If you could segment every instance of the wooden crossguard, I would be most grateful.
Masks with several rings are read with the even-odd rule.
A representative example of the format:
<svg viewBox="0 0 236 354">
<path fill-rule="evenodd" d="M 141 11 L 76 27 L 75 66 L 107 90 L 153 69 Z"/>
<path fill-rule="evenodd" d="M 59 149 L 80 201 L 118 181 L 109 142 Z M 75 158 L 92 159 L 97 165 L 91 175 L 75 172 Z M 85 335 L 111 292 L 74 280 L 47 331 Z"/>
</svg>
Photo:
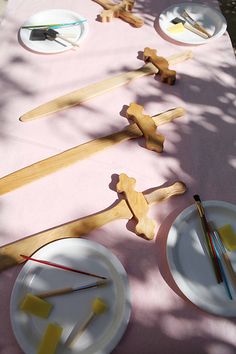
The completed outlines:
<svg viewBox="0 0 236 354">
<path fill-rule="evenodd" d="M 139 192 L 135 191 L 136 180 L 127 176 L 126 174 L 121 174 L 119 177 L 119 182 L 117 185 L 117 192 L 121 193 L 124 192 L 127 202 L 137 222 L 135 230 L 138 235 L 144 235 L 151 240 L 155 234 L 156 224 L 155 220 L 149 218 L 147 214 L 148 214 L 149 207 L 147 201 L 144 196 L 144 194 Z"/>
<path fill-rule="evenodd" d="M 186 190 L 185 184 L 179 181 L 167 187 L 163 188 L 157 187 L 151 193 L 145 192 L 141 193 L 134 190 L 135 180 L 121 173 L 117 187 L 118 192 L 124 192 L 126 199 L 117 200 L 112 206 L 95 214 L 84 217 L 33 235 L 12 243 L 6 245 L 0 248 L 0 270 L 2 270 L 23 262 L 25 261 L 20 255 L 30 256 L 40 248 L 45 245 L 56 240 L 67 238 L 84 236 L 108 223 L 120 219 L 125 219 L 129 220 L 135 218 L 137 222 L 135 232 L 139 235 L 143 235 L 146 239 L 151 240 L 155 235 L 155 221 L 148 218 L 147 215 L 149 207 L 152 203 L 159 203 L 170 197 L 183 194 Z"/>
<path fill-rule="evenodd" d="M 116 4 L 110 1 L 106 0 L 92 0 L 95 2 L 101 5 L 105 10 L 103 10 L 99 16 L 99 19 L 103 22 L 109 22 L 114 18 L 119 18 L 130 24 L 135 27 L 141 27 L 144 23 L 144 21 L 140 18 L 132 14 L 131 12 L 133 8 L 135 0 L 122 0 L 120 3 Z"/>
<path fill-rule="evenodd" d="M 158 61 L 150 57 L 144 56 L 145 61 L 149 61 L 140 68 L 136 70 L 124 73 L 114 77 L 90 85 L 57 98 L 42 105 L 26 113 L 20 117 L 21 122 L 26 122 L 58 112 L 66 109 L 73 106 L 78 105 L 87 101 L 97 96 L 105 93 L 111 91 L 111 90 L 124 85 L 135 79 L 148 75 L 154 75 L 159 73 L 160 67 L 163 72 L 163 66 L 164 65 L 160 66 L 160 62 L 156 67 Z M 192 51 L 186 51 L 172 56 L 166 59 L 169 65 L 174 65 L 178 63 L 182 62 L 188 59 L 192 58 Z M 155 62 L 155 65 L 151 62 Z"/>
<path fill-rule="evenodd" d="M 154 119 L 147 115 L 143 114 L 144 107 L 135 103 L 132 103 L 129 107 L 127 111 L 127 117 L 134 121 L 142 132 L 144 136 L 146 143 L 146 145 L 147 149 L 152 150 L 159 152 L 162 152 L 163 150 L 164 136 L 160 134 L 159 135 L 156 131 L 157 126 Z"/>
<path fill-rule="evenodd" d="M 167 60 L 163 57 L 161 57 L 157 56 L 157 52 L 155 49 L 151 49 L 147 47 L 146 47 L 143 54 L 143 58 L 145 62 L 150 62 L 159 69 L 159 73 L 161 78 L 161 81 L 169 84 L 172 85 L 175 83 L 176 79 L 176 71 L 172 70 L 169 69 L 169 64 Z"/>
<path fill-rule="evenodd" d="M 0 178 L 0 195 L 2 195 L 48 175 L 86 158 L 113 145 L 129 139 L 139 138 L 144 135 L 146 140 L 146 148 L 160 152 L 162 152 L 164 137 L 161 135 L 154 132 L 154 128 L 172 121 L 173 120 L 184 115 L 185 111 L 182 107 L 171 110 L 165 112 L 153 117 L 142 115 L 143 107 L 134 103 L 128 108 L 127 116 L 137 122 L 130 125 L 118 132 L 110 135 L 93 140 L 60 153 L 40 161 Z"/>
</svg>

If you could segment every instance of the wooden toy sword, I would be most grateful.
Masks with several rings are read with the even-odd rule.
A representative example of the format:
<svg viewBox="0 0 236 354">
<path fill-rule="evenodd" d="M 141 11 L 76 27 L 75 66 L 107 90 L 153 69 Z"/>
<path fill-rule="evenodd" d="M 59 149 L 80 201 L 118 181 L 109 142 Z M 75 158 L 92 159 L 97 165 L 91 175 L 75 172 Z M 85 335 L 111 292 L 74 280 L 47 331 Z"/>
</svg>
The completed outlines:
<svg viewBox="0 0 236 354">
<path fill-rule="evenodd" d="M 0 270 L 6 269 L 12 266 L 16 265 L 25 261 L 20 255 L 30 256 L 40 248 L 45 245 L 56 240 L 67 238 L 84 236 L 93 230 L 97 229 L 110 222 L 120 219 L 125 219 L 129 220 L 133 218 L 137 221 L 134 232 L 138 235 L 141 235 L 150 240 L 154 238 L 156 231 L 156 221 L 148 217 L 149 205 L 155 203 L 159 203 L 170 197 L 183 194 L 186 190 L 185 184 L 179 181 L 167 187 L 162 188 L 158 187 L 154 189 L 152 187 L 152 192 L 139 192 L 135 190 L 135 186 L 136 180 L 127 176 L 123 172 L 119 177 L 119 181 L 116 187 L 118 193 L 121 193 L 124 199 L 118 200 L 110 207 L 99 212 L 59 226 L 40 232 L 4 246 L 0 247 Z"/>
<path fill-rule="evenodd" d="M 146 48 L 144 49 L 143 60 L 147 63 L 140 68 L 129 72 L 127 72 L 119 75 L 90 85 L 67 94 L 41 105 L 38 107 L 22 115 L 19 119 L 23 122 L 26 122 L 58 112 L 87 101 L 92 98 L 105 93 L 111 90 L 126 84 L 135 79 L 148 75 L 154 75 L 159 73 L 161 76 L 161 80 L 170 84 L 174 84 L 176 79 L 176 72 L 172 70 L 169 70 L 169 65 L 173 65 L 186 60 L 192 58 L 192 51 L 187 51 L 173 55 L 166 59 L 162 57 L 157 56 L 155 49 Z"/>
<path fill-rule="evenodd" d="M 107 136 L 102 137 L 74 147 L 70 149 L 40 161 L 0 178 L 0 196 L 50 174 L 56 172 L 90 156 L 109 147 L 124 141 L 144 136 L 146 143 L 146 148 L 161 153 L 163 149 L 164 136 L 156 132 L 156 127 L 170 122 L 176 118 L 183 116 L 186 111 L 180 107 L 162 113 L 156 116 L 152 117 L 143 114 L 143 107 L 132 102 L 127 111 L 127 117 L 135 122 L 126 127 L 122 130 Z"/>
</svg>

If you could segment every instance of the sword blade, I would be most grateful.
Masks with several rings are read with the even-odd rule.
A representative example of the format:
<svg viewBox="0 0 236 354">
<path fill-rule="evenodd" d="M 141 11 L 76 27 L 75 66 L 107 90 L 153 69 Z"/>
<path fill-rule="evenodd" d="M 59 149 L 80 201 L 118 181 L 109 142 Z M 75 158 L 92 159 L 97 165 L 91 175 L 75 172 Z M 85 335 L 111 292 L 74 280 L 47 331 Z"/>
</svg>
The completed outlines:
<svg viewBox="0 0 236 354">
<path fill-rule="evenodd" d="M 20 117 L 20 121 L 25 122 L 37 119 L 53 113 L 55 113 L 85 102 L 97 96 L 101 95 L 114 89 L 124 85 L 135 79 L 143 76 L 150 75 L 157 73 L 158 69 L 152 64 L 148 63 L 136 70 L 121 74 L 89 85 L 80 89 L 59 97 L 39 106 L 36 108 L 26 113 Z"/>
</svg>

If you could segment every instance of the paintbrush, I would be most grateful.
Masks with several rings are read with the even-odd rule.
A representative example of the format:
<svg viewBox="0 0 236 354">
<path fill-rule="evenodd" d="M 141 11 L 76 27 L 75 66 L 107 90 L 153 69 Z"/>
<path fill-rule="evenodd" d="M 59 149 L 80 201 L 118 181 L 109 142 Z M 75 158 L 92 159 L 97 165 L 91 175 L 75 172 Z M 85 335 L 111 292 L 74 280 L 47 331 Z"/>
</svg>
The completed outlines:
<svg viewBox="0 0 236 354">
<path fill-rule="evenodd" d="M 184 27 L 185 28 L 195 34 L 205 39 L 206 39 L 210 38 L 204 33 L 200 31 L 194 27 L 186 21 L 182 19 L 181 19 L 178 17 L 174 18 L 171 22 L 174 24 L 182 23 Z"/>
<path fill-rule="evenodd" d="M 197 29 L 203 33 L 207 35 L 208 38 L 212 37 L 211 36 L 205 28 L 204 28 L 188 14 L 186 10 L 184 10 L 182 14 L 182 17 L 191 25 L 196 29 Z"/>
<path fill-rule="evenodd" d="M 65 343 L 66 346 L 71 347 L 78 338 L 83 334 L 85 330 L 88 326 L 97 316 L 102 314 L 108 310 L 108 306 L 106 302 L 103 299 L 99 298 L 95 298 L 92 304 L 92 308 L 90 313 L 86 320 L 82 324 L 78 321 L 68 337 Z"/>
<path fill-rule="evenodd" d="M 236 292 L 236 275 L 234 269 L 230 260 L 227 252 L 219 234 L 213 222 L 209 222 L 211 228 L 214 235 L 217 240 L 222 256 L 224 263 L 229 275 L 234 291 Z"/>
<path fill-rule="evenodd" d="M 209 256 L 210 257 L 214 272 L 218 283 L 220 283 L 223 281 L 219 264 L 213 242 L 212 241 L 210 233 L 210 228 L 209 226 L 206 218 L 204 209 L 201 202 L 199 195 L 194 195 L 193 198 L 194 198 L 197 209 L 200 219 L 205 238 Z"/>
<path fill-rule="evenodd" d="M 58 42 L 57 39 L 58 38 L 62 39 L 73 46 L 79 47 L 79 46 L 76 42 L 72 41 L 59 33 L 59 32 L 49 28 L 50 29 L 33 29 L 31 32 L 29 39 L 33 41 L 43 41 L 48 39 L 48 40 L 52 41 L 54 40 Z M 58 43 L 62 44 L 61 42 Z"/>
<path fill-rule="evenodd" d="M 46 28 L 44 29 L 51 28 L 55 29 L 58 28 L 67 27 L 71 27 L 79 25 L 88 21 L 85 19 L 83 20 L 81 20 L 69 23 L 46 24 L 36 25 L 27 25 L 20 27 L 23 29 L 27 29 L 42 28 Z"/>
<path fill-rule="evenodd" d="M 95 287 L 103 286 L 107 285 L 110 281 L 109 279 L 105 280 L 102 280 L 90 283 L 89 284 L 73 288 L 73 287 L 62 288 L 60 289 L 50 290 L 45 292 L 34 294 L 36 296 L 41 298 L 45 298 L 55 296 L 63 295 L 75 292 L 92 288 L 97 288 Z"/>
<path fill-rule="evenodd" d="M 230 300 L 232 300 L 233 299 L 229 285 L 226 273 L 225 274 L 224 265 L 225 265 L 224 260 L 223 253 L 220 245 L 215 233 L 213 232 L 211 232 L 212 240 L 214 248 L 216 252 L 216 256 L 219 264 L 220 270 L 223 280 L 223 284 L 225 288 L 227 294 Z"/>
<path fill-rule="evenodd" d="M 72 268 L 59 264 L 45 260 L 38 259 L 34 258 L 24 255 L 21 254 L 20 256 L 26 260 L 28 260 L 36 262 L 53 267 L 61 269 L 66 271 L 70 271 L 86 275 L 102 279 L 107 279 L 106 277 L 102 276 L 96 274 L 83 271 Z"/>
</svg>

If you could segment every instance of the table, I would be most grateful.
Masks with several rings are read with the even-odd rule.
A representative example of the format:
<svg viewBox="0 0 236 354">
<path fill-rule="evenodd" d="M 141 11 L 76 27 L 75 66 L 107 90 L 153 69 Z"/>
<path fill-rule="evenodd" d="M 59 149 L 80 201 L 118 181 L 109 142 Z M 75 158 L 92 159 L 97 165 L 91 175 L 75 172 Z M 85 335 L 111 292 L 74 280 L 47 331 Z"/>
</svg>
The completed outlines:
<svg viewBox="0 0 236 354">
<path fill-rule="evenodd" d="M 137 190 L 141 191 L 155 186 L 169 184 L 177 180 L 183 180 L 189 189 L 186 194 L 151 207 L 150 213 L 158 223 L 157 234 L 153 241 L 144 240 L 133 233 L 132 224 L 121 221 L 115 221 L 88 235 L 88 239 L 95 240 L 110 249 L 120 260 L 128 273 L 132 299 L 132 314 L 127 330 L 113 353 L 128 353 L 145 354 L 161 352 L 228 354 L 235 352 L 235 319 L 216 317 L 202 311 L 185 299 L 175 284 L 168 270 L 165 252 L 166 239 L 171 225 L 178 214 L 193 202 L 192 195 L 199 192 L 203 200 L 220 200 L 235 203 L 236 190 L 235 183 L 235 101 L 235 58 L 228 33 L 205 46 L 191 46 L 195 58 L 174 67 L 177 71 L 177 82 L 175 86 L 164 85 L 157 79 L 145 77 L 96 98 L 82 105 L 27 123 L 20 122 L 19 117 L 24 113 L 49 100 L 94 82 L 140 67 L 144 63 L 136 56 L 147 46 L 157 49 L 158 53 L 166 57 L 186 49 L 185 45 L 178 45 L 165 40 L 158 30 L 157 19 L 162 10 L 171 5 L 170 1 L 137 1 L 135 12 L 146 22 L 142 28 L 135 28 L 118 19 L 104 25 L 95 20 L 102 7 L 91 1 L 54 0 L 47 1 L 9 0 L 4 18 L 1 24 L 1 38 L 0 77 L 2 90 L 0 99 L 1 115 L 0 168 L 2 177 L 23 167 L 95 138 L 109 134 L 127 125 L 127 120 L 120 113 L 124 105 L 136 102 L 143 105 L 147 114 L 152 115 L 179 106 L 186 108 L 186 115 L 172 123 L 159 128 L 166 138 L 164 152 L 159 154 L 144 149 L 143 141 L 129 141 L 115 146 L 67 168 L 2 196 L 0 200 L 0 241 L 2 245 L 101 210 L 112 204 L 118 198 L 111 182 L 116 175 L 123 172 L 137 180 Z M 19 27 L 31 14 L 50 8 L 66 8 L 84 15 L 89 21 L 89 35 L 77 52 L 72 50 L 56 55 L 39 55 L 26 50 L 19 44 L 17 36 Z M 22 354 L 12 332 L 9 315 L 9 300 L 14 282 L 22 266 L 18 266 L 4 271 L 0 275 L 1 304 L 0 349 L 1 354 Z M 218 8 L 216 1 L 208 1 L 211 6 Z"/>
</svg>

